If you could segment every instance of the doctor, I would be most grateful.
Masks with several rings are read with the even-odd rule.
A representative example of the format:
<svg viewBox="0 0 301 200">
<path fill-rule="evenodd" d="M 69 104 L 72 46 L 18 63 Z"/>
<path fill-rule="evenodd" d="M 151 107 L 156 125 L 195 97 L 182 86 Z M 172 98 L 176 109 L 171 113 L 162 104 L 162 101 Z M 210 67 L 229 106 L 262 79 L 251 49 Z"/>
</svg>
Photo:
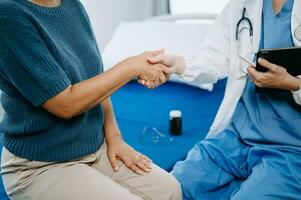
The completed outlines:
<svg viewBox="0 0 301 200">
<path fill-rule="evenodd" d="M 202 48 L 197 54 L 183 56 L 161 55 L 149 60 L 153 63 L 161 62 L 171 67 L 172 71 L 178 74 L 186 80 L 207 83 L 214 83 L 218 80 L 227 77 L 228 81 L 224 98 L 218 113 L 207 138 L 197 144 L 189 153 L 185 161 L 177 163 L 172 172 L 181 183 L 185 199 L 235 199 L 239 200 L 254 199 L 258 200 L 283 199 L 301 199 L 301 92 L 300 88 L 301 80 L 297 77 L 291 76 L 282 66 L 278 66 L 263 59 L 258 60 L 260 64 L 268 69 L 267 73 L 257 72 L 255 68 L 240 60 L 237 55 L 240 54 L 251 60 L 255 60 L 255 53 L 264 48 L 277 48 L 295 46 L 301 46 L 301 1 L 297 0 L 231 0 L 216 21 Z M 255 93 L 255 86 L 263 88 L 277 88 L 285 90 L 277 94 Z"/>
</svg>

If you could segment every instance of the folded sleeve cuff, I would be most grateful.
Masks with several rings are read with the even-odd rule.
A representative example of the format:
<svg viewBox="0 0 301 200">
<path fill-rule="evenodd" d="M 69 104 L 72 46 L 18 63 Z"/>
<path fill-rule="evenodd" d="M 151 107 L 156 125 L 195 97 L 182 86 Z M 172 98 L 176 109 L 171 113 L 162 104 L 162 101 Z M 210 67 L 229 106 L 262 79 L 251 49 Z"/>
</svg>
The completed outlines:
<svg viewBox="0 0 301 200">
<path fill-rule="evenodd" d="M 292 91 L 293 96 L 296 103 L 300 105 L 301 105 L 301 86 L 300 89 L 296 91 Z"/>
</svg>

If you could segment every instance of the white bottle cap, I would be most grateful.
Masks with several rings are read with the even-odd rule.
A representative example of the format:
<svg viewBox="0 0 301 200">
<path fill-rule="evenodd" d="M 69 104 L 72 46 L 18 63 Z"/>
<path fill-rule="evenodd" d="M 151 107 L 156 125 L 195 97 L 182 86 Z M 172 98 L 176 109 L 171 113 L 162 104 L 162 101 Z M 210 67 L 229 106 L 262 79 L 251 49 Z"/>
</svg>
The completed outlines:
<svg viewBox="0 0 301 200">
<path fill-rule="evenodd" d="M 182 116 L 182 112 L 179 110 L 174 110 L 170 111 L 170 115 L 169 113 L 170 117 L 171 118 L 181 118 Z"/>
</svg>

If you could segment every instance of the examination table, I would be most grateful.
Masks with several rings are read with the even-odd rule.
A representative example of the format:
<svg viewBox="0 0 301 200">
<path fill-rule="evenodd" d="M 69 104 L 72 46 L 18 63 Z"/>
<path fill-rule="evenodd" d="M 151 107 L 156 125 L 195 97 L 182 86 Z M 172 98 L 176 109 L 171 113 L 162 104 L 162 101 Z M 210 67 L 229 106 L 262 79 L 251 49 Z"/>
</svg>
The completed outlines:
<svg viewBox="0 0 301 200">
<path fill-rule="evenodd" d="M 211 92 L 187 85 L 171 82 L 169 82 L 159 88 L 152 90 L 146 89 L 134 81 L 129 83 L 113 95 L 112 99 L 115 111 L 116 117 L 125 140 L 137 150 L 151 158 L 154 162 L 165 170 L 170 171 L 176 162 L 185 158 L 187 153 L 193 146 L 197 142 L 205 137 L 213 121 L 224 94 L 226 80 L 222 80 L 216 84 L 213 91 Z M 183 116 L 183 133 L 179 136 L 173 136 L 169 134 L 169 111 L 174 109 L 182 110 Z"/>
<path fill-rule="evenodd" d="M 158 165 L 168 171 L 170 171 L 176 162 L 185 158 L 188 152 L 193 146 L 197 142 L 205 137 L 214 118 L 223 97 L 226 81 L 222 80 L 216 84 L 213 91 L 211 92 L 183 84 L 169 82 L 159 88 L 152 90 L 146 89 L 134 81 L 130 82 L 118 91 L 112 97 L 112 101 L 114 106 L 116 117 L 125 140 L 140 152 L 148 156 Z M 182 111 L 183 115 L 183 132 L 181 136 L 175 136 L 169 135 L 169 110 L 178 109 Z M 2 180 L 0 180 L 0 200 L 8 200 L 2 184 Z"/>
</svg>

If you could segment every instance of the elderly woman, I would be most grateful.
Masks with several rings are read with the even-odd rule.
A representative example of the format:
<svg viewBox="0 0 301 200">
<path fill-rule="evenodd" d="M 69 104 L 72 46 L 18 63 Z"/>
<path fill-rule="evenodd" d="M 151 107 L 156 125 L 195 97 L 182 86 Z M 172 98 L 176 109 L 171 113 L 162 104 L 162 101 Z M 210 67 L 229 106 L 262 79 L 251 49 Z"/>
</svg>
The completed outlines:
<svg viewBox="0 0 301 200">
<path fill-rule="evenodd" d="M 2 136 L 3 150 L 1 170 L 5 188 L 11 200 L 78 200 L 87 199 L 92 200 L 107 199 L 152 199 L 156 200 L 165 199 L 181 199 L 181 191 L 178 182 L 170 175 L 155 165 L 145 156 L 136 151 L 125 143 L 122 138 L 115 119 L 110 99 L 111 94 L 134 77 L 149 81 L 154 86 L 166 81 L 166 76 L 169 72 L 168 68 L 161 64 L 152 65 L 147 62 L 148 58 L 163 52 L 149 52 L 126 59 L 107 72 L 102 73 L 102 61 L 86 12 L 78 0 L 0 0 L 0 87 L 2 91 L 1 100 L 5 113 L 0 125 Z"/>
</svg>

